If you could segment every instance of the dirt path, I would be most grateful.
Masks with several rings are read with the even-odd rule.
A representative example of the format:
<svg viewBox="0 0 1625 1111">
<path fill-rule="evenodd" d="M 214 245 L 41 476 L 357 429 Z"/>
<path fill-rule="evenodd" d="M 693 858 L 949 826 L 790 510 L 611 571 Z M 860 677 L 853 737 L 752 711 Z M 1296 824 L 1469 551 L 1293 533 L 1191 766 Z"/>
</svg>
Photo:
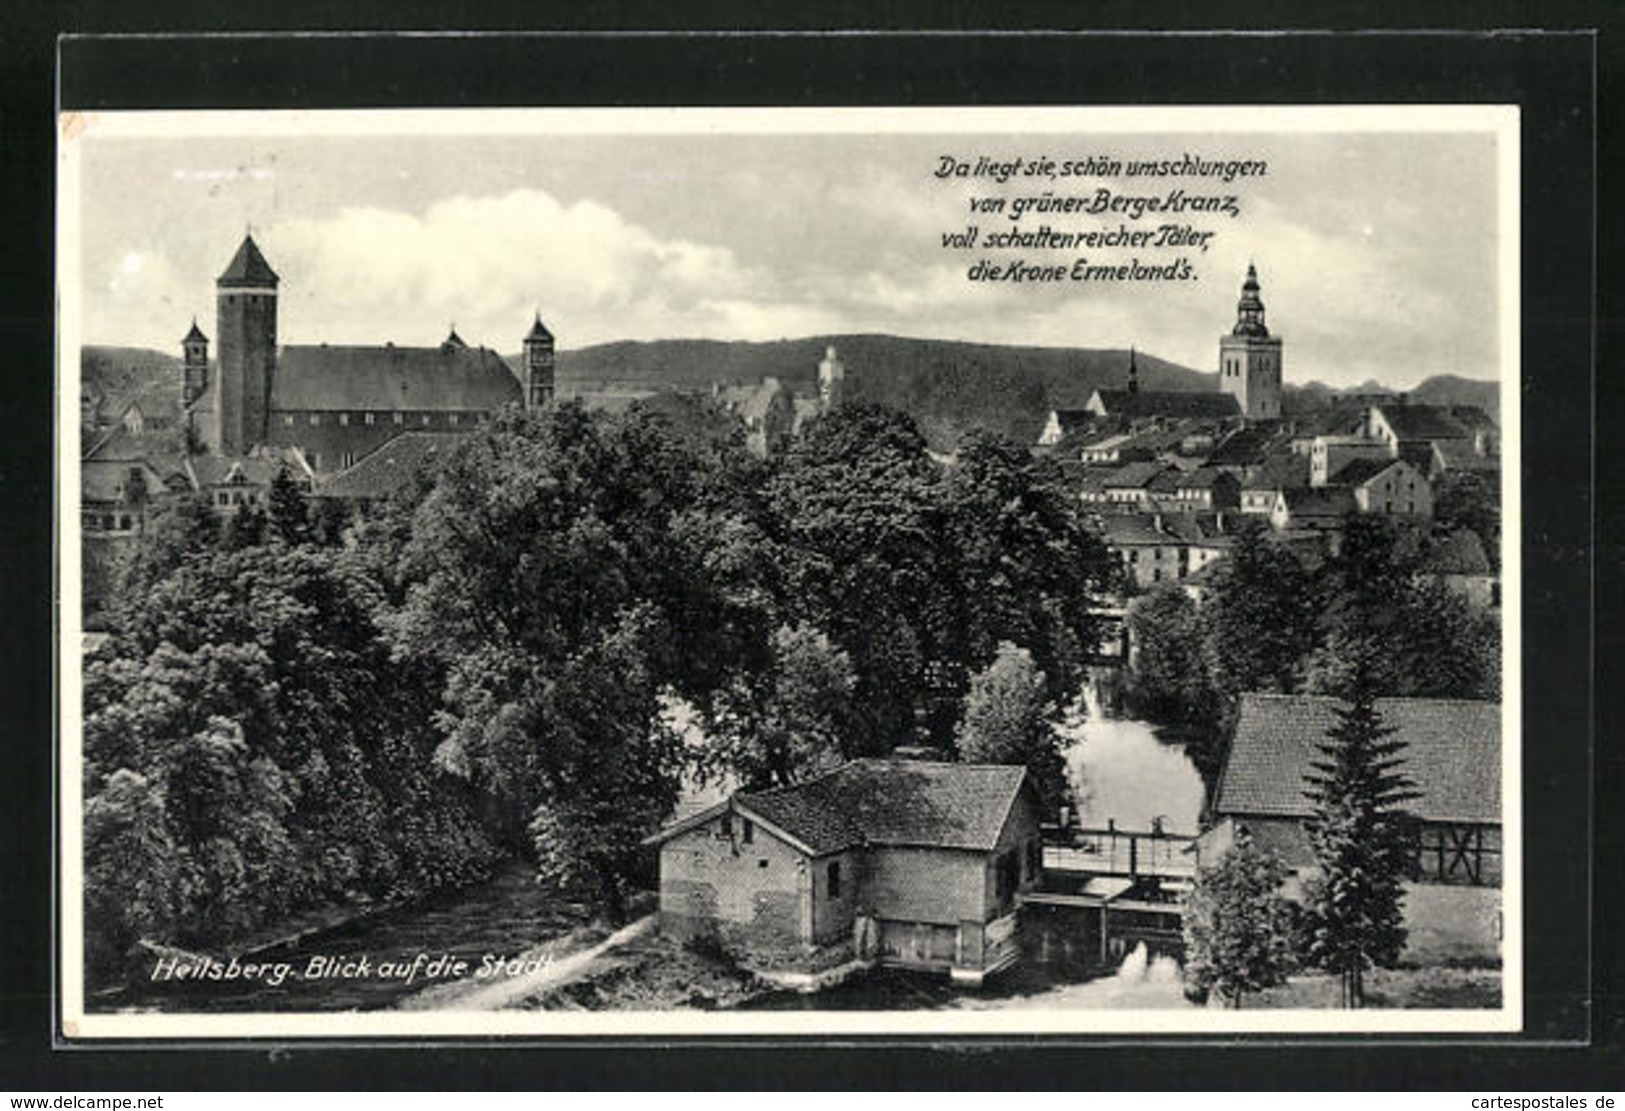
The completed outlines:
<svg viewBox="0 0 1625 1111">
<path fill-rule="evenodd" d="M 432 1004 L 435 1009 L 460 1010 L 499 1010 L 571 982 L 585 973 L 593 963 L 605 954 L 649 934 L 653 930 L 657 917 L 651 914 L 635 921 L 589 947 L 558 958 L 549 958 L 534 971 L 514 976 L 500 976 L 487 983 L 454 992 L 436 992 Z M 421 1006 L 428 1000 L 419 999 L 414 1005 Z M 517 959 L 528 960 L 532 954 L 526 954 Z"/>
</svg>

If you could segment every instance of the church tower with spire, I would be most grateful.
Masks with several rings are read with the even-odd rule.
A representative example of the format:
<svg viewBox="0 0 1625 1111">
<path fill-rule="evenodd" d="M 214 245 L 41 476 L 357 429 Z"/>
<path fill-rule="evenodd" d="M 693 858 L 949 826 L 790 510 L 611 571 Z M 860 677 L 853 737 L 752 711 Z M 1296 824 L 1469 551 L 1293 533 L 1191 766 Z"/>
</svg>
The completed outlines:
<svg viewBox="0 0 1625 1111">
<path fill-rule="evenodd" d="M 1220 389 L 1235 396 L 1242 415 L 1248 420 L 1273 420 L 1279 418 L 1282 383 L 1282 337 L 1271 335 L 1265 323 L 1265 311 L 1255 267 L 1249 263 L 1237 309 L 1237 319 L 1232 331 L 1220 339 Z"/>
<path fill-rule="evenodd" d="M 183 357 L 183 374 L 182 405 L 189 408 L 206 390 L 208 382 L 208 340 L 194 317 L 188 334 L 182 339 Z"/>
<path fill-rule="evenodd" d="M 223 458 L 237 457 L 266 440 L 272 380 L 277 362 L 277 288 L 280 281 L 249 234 L 245 238 L 225 271 L 217 279 L 217 306 L 218 374 L 210 444 Z"/>
<path fill-rule="evenodd" d="M 555 362 L 554 337 L 541 320 L 538 312 L 535 317 L 533 327 L 524 339 L 521 376 L 526 412 L 540 412 L 551 406 L 555 395 Z"/>
</svg>

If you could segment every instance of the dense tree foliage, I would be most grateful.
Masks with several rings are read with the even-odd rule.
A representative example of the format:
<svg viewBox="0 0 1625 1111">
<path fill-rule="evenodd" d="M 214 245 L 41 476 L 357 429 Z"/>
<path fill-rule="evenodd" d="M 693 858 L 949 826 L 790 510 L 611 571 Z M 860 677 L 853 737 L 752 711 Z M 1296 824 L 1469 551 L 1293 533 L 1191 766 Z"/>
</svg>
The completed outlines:
<svg viewBox="0 0 1625 1111">
<path fill-rule="evenodd" d="M 1186 945 L 1183 969 L 1187 993 L 1204 1000 L 1212 992 L 1239 1010 L 1245 994 L 1282 984 L 1295 965 L 1293 908 L 1279 892 L 1288 872 L 1276 855 L 1257 846 L 1243 828 L 1219 864 L 1202 869 L 1186 902 L 1183 926 Z"/>
<path fill-rule="evenodd" d="M 1303 692 L 1338 696 L 1350 689 L 1356 656 L 1365 659 L 1365 681 L 1378 697 L 1442 697 L 1496 699 L 1500 690 L 1500 625 L 1497 613 L 1480 610 L 1420 569 L 1424 538 L 1412 527 L 1375 515 L 1351 515 L 1344 520 L 1336 553 L 1309 564 L 1259 530 L 1241 532 L 1206 601 L 1198 608 L 1177 587 L 1153 591 L 1133 602 L 1128 617 L 1136 654 L 1127 681 L 1132 709 L 1155 721 L 1188 728 L 1195 746 L 1190 752 L 1207 775 L 1216 772 L 1219 743 L 1231 725 L 1236 698 L 1245 691 Z"/>
<path fill-rule="evenodd" d="M 376 585 L 343 552 L 276 546 L 193 552 L 141 595 L 123 598 L 113 636 L 85 669 L 84 773 L 90 954 L 94 969 L 111 973 L 136 938 L 203 945 L 237 937 L 306 908 L 363 897 L 403 896 L 478 877 L 494 859 L 464 786 L 436 771 L 429 757 L 438 740 L 430 724 L 438 678 L 423 667 L 392 660 L 379 622 L 383 614 Z"/>
<path fill-rule="evenodd" d="M 137 937 L 178 944 L 227 943 L 313 907 L 424 890 L 481 875 L 501 851 L 531 859 L 540 877 L 619 915 L 648 866 L 642 839 L 670 814 L 688 770 L 756 787 L 795 782 L 845 759 L 922 741 L 950 754 L 962 716 L 966 754 L 1028 763 L 1044 793 L 1064 788 L 1048 707 L 1075 693 L 1093 631 L 1088 607 L 1109 563 L 1049 465 L 997 436 L 968 436 L 950 461 L 932 455 L 910 419 L 874 405 L 849 405 L 818 419 L 783 459 L 754 460 L 737 437 L 638 408 L 613 416 L 566 404 L 532 417 L 513 411 L 454 441 L 417 483 L 365 509 L 305 496 L 286 472 L 275 477 L 264 512 L 216 518 L 204 503 L 182 500 L 162 510 L 120 576 L 110 642 L 86 673 L 87 890 L 97 959 L 110 967 Z M 993 737 L 990 693 L 965 711 L 974 675 L 999 673 L 995 658 L 1016 658 L 1044 739 Z M 675 698 L 694 707 L 699 737 L 685 746 L 664 712 Z"/>
<path fill-rule="evenodd" d="M 993 663 L 973 677 L 956 738 L 957 750 L 962 760 L 973 763 L 1025 765 L 1043 815 L 1057 815 L 1061 806 L 1071 802 L 1055 706 L 1045 696 L 1045 679 L 1029 652 L 1007 642 L 1000 645 Z"/>
</svg>

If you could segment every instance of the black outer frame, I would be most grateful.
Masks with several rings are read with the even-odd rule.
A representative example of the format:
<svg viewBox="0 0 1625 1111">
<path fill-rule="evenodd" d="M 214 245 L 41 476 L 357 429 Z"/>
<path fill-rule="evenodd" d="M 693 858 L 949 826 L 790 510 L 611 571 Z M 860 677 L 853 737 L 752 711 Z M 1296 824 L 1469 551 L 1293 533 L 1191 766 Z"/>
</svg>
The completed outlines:
<svg viewBox="0 0 1625 1111">
<path fill-rule="evenodd" d="M 292 1041 L 269 1055 L 215 1047 L 45 1050 L 56 1018 L 51 1003 L 50 790 L 26 790 L 6 818 L 25 826 L 24 851 L 0 855 L 0 890 L 40 893 L 9 905 L 8 929 L 30 961 L 1 965 L 8 1049 L 0 1085 L 175 1087 L 514 1086 L 680 1085 L 1153 1086 L 1430 1086 L 1484 1090 L 1498 1072 L 1570 1088 L 1584 1062 L 1569 1049 L 1533 1056 L 1523 1044 L 1585 1041 L 1590 1011 L 1592 350 L 1594 37 L 1586 35 L 1307 34 L 1303 35 L 807 34 L 661 34 L 466 37 L 82 38 L 59 43 L 62 109 L 490 106 L 568 104 L 1519 103 L 1523 109 L 1523 295 L 1526 1034 L 1461 1042 L 1413 1036 L 1373 1057 L 1348 1045 L 1375 1039 L 1322 1039 L 1283 1050 L 1277 1035 L 1194 1051 L 1189 1037 L 1126 1053 L 1102 1039 L 909 1040 L 701 1042 L 677 1052 L 649 1053 L 659 1040 L 558 1041 L 544 1057 L 500 1053 L 493 1043 L 453 1044 L 426 1054 L 399 1046 L 355 1050 Z M 30 619 L 5 625 L 10 660 L 25 661 L 1 718 L 17 739 L 51 736 L 50 657 L 38 647 L 49 635 L 50 386 L 44 377 L 14 376 L 7 394 L 27 416 L 4 450 L 18 453 L 22 478 L 0 486 L 8 521 L 31 525 L 8 537 L 1 570 Z M 44 217 L 18 228 L 43 264 L 0 328 L 19 364 L 51 365 L 49 283 L 54 228 Z M 52 120 L 25 119 L 46 170 L 6 184 L 50 212 Z M 41 787 L 51 781 L 46 745 L 25 743 L 15 766 L 21 783 Z M 16 281 L 14 254 L 3 276 Z"/>
</svg>

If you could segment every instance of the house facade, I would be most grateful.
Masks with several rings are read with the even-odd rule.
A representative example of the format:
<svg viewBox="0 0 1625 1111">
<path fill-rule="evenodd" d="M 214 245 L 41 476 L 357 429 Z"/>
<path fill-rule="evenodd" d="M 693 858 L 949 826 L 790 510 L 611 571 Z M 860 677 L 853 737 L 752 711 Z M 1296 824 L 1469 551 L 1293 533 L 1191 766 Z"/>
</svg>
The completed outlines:
<svg viewBox="0 0 1625 1111">
<path fill-rule="evenodd" d="M 1419 796 L 1406 804 L 1413 865 L 1403 908 L 1412 951 L 1447 957 L 1492 957 L 1498 954 L 1502 929 L 1501 708 L 1497 703 L 1447 699 L 1386 698 L 1375 703 L 1383 724 L 1394 729 L 1391 739 L 1404 744 L 1399 772 L 1411 780 Z M 1291 872 L 1284 891 L 1290 898 L 1301 897 L 1303 882 L 1314 873 L 1313 849 L 1306 823 L 1313 810 L 1304 790 L 1323 741 L 1337 720 L 1335 699 L 1320 696 L 1247 693 L 1241 698 L 1235 732 L 1216 790 L 1212 826 L 1201 842 L 1201 859 L 1206 863 L 1220 858 L 1243 825 L 1256 844 L 1274 852 Z"/>
<path fill-rule="evenodd" d="M 948 973 L 957 982 L 974 984 L 1017 960 L 1016 909 L 1020 895 L 1035 886 L 1042 863 L 1036 805 L 1023 768 L 887 759 L 857 760 L 802 784 L 761 792 L 738 792 L 725 801 L 669 826 L 648 840 L 659 848 L 660 916 L 663 930 L 682 939 L 708 938 L 756 969 L 804 975 L 846 966 L 876 964 Z"/>
</svg>

